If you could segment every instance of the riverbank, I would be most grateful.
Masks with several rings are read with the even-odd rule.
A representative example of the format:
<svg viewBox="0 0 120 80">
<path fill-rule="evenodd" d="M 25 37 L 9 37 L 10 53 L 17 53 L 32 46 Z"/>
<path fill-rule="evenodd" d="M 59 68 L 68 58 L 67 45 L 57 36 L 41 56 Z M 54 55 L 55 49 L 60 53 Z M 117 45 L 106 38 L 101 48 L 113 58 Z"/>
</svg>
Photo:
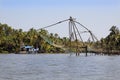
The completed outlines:
<svg viewBox="0 0 120 80">
<path fill-rule="evenodd" d="M 120 53 L 120 52 L 108 52 L 110 53 L 106 52 L 89 52 L 87 53 L 88 57 L 90 55 L 104 55 L 102 56 L 106 55 L 110 56 L 109 55 L 111 56 L 112 55 L 118 55 L 119 57 Z M 76 56 L 76 53 L 75 52 L 69 53 L 59 53 L 61 52 L 57 53 L 11 53 L 5 52 L 7 53 L 0 53 L 1 54 L 75 54 Z M 84 52 L 80 53 L 79 52 L 79 56 L 83 54 L 86 55 L 86 53 Z"/>
</svg>

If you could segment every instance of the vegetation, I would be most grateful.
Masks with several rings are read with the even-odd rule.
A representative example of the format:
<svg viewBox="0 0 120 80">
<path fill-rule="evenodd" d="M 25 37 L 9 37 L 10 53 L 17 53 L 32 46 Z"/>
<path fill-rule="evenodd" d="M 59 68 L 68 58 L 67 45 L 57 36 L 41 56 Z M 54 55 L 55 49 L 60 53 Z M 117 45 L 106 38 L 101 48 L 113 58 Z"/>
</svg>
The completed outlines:
<svg viewBox="0 0 120 80">
<path fill-rule="evenodd" d="M 110 31 L 109 35 L 107 37 L 103 38 L 99 41 L 93 44 L 95 45 L 92 45 L 93 47 L 97 49 L 102 50 L 102 52 L 105 52 L 109 54 L 112 53 L 119 53 L 120 51 L 120 33 L 119 29 L 115 26 L 112 26 L 109 31 Z"/>
<path fill-rule="evenodd" d="M 106 45 L 105 46 L 104 48 L 104 44 L 102 47 L 105 49 L 114 50 L 119 50 L 120 48 L 120 32 L 116 26 L 112 26 L 110 30 L 111 31 L 109 35 L 104 39 L 101 39 L 101 42 Z"/>
<path fill-rule="evenodd" d="M 39 52 L 42 53 L 60 53 L 65 51 L 62 48 L 56 47 L 53 45 L 52 46 L 53 42 L 56 44 L 61 45 L 67 48 L 69 47 L 69 39 L 66 37 L 60 38 L 58 34 L 57 33 L 53 34 L 54 33 L 49 33 L 48 31 L 43 29 L 39 30 L 34 29 L 32 28 L 28 31 L 26 32 L 21 29 L 13 29 L 9 26 L 6 24 L 1 24 L 0 22 L 0 53 L 13 53 L 17 52 L 16 53 L 20 51 L 20 47 L 24 45 L 28 45 L 33 46 L 36 48 L 39 48 Z M 120 33 L 119 29 L 115 26 L 112 26 L 110 29 L 110 34 L 106 37 L 101 39 L 101 40 L 91 44 L 86 43 L 89 45 L 93 48 L 98 50 L 110 52 L 115 52 L 120 50 Z M 74 41 L 71 44 L 73 49 L 74 46 L 75 48 L 76 43 Z M 82 45 L 80 41 L 79 42 L 78 41 L 80 47 L 81 44 Z M 74 49 L 73 50 L 74 52 Z"/>
<path fill-rule="evenodd" d="M 67 44 L 69 40 L 67 39 L 69 38 L 63 37 L 65 38 L 60 38 L 56 32 L 56 34 L 50 33 L 49 34 L 47 30 L 40 29 L 42 30 L 37 31 L 36 29 L 31 28 L 29 31 L 25 32 L 21 29 L 13 29 L 9 26 L 6 24 L 0 24 L 0 53 L 12 53 L 16 52 L 16 53 L 20 51 L 20 47 L 23 45 L 28 45 L 36 47 L 34 48 L 39 48 L 39 52 L 46 53 L 64 52 L 65 51 L 60 48 L 52 46 L 50 42 L 54 42 L 53 41 L 57 44 L 62 45 L 64 45 L 62 44 L 69 45 Z M 42 36 L 44 36 L 45 37 L 47 41 L 44 40 Z"/>
</svg>

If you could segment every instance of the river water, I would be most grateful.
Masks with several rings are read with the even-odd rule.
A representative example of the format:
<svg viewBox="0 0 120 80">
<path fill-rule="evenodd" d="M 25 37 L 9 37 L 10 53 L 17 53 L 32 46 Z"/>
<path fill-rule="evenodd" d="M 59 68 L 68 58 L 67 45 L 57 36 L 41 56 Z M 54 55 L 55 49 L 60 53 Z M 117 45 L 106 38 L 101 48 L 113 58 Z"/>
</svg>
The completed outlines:
<svg viewBox="0 0 120 80">
<path fill-rule="evenodd" d="M 69 56 L 69 54 L 0 54 L 0 80 L 120 80 L 120 56 L 91 56 L 85 57 L 84 55 L 78 56 L 74 56 L 76 55 Z"/>
</svg>

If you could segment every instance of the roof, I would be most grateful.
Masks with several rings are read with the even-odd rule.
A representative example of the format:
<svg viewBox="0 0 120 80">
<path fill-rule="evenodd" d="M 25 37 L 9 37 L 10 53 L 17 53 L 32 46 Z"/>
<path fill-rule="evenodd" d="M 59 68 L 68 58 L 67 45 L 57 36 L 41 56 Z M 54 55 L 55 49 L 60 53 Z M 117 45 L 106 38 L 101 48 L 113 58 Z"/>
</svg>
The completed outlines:
<svg viewBox="0 0 120 80">
<path fill-rule="evenodd" d="M 22 46 L 25 48 L 33 48 L 33 46 Z"/>
</svg>

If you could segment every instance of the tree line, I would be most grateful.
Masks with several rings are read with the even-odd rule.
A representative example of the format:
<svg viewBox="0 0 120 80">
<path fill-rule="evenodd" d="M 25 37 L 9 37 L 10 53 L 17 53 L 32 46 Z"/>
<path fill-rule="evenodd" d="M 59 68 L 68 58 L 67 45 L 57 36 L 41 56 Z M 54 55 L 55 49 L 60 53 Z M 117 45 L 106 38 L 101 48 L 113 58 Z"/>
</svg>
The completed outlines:
<svg viewBox="0 0 120 80">
<path fill-rule="evenodd" d="M 21 29 L 14 29 L 6 24 L 1 24 L 0 22 L 0 53 L 13 53 L 17 52 L 16 53 L 20 51 L 20 46 L 23 45 L 27 45 L 39 48 L 39 52 L 42 53 L 48 53 L 63 52 L 65 51 L 61 49 L 53 46 L 54 45 L 51 45 L 42 38 L 41 35 L 44 36 L 46 36 L 48 39 L 49 40 L 53 42 L 54 40 L 56 44 L 62 44 L 60 45 L 65 44 L 67 47 L 68 43 L 68 38 L 64 37 L 62 38 L 61 39 L 57 33 L 53 34 L 54 33 L 48 33 L 48 31 L 43 29 L 39 30 L 37 30 L 32 28 L 28 31 L 24 31 Z"/>
<path fill-rule="evenodd" d="M 36 48 L 39 48 L 39 52 L 42 53 L 61 53 L 66 52 L 63 49 L 56 47 L 50 44 L 49 42 L 54 42 L 54 43 L 59 45 L 63 45 L 68 48 L 70 43 L 69 38 L 65 37 L 61 38 L 57 33 L 53 34 L 54 33 L 49 33 L 48 31 L 43 29 L 39 30 L 38 30 L 31 28 L 31 29 L 27 31 L 23 31 L 22 29 L 14 29 L 6 24 L 1 24 L 0 22 L 0 53 L 13 53 L 17 52 L 16 53 L 20 51 L 21 44 L 22 45 L 28 45 L 32 46 Z M 90 44 L 91 47 L 98 50 L 107 51 L 119 51 L 120 49 L 120 31 L 116 26 L 112 26 L 110 29 L 110 31 L 109 35 L 104 38 L 102 38 L 98 41 L 96 42 L 92 42 L 92 44 Z M 47 41 L 44 40 L 42 36 L 45 36 Z M 72 43 L 73 46 L 75 46 L 74 40 Z M 81 45 L 81 43 L 79 40 L 79 44 Z"/>
<path fill-rule="evenodd" d="M 117 28 L 119 27 L 113 26 L 108 30 L 110 31 L 109 35 L 104 38 L 101 38 L 100 41 L 95 42 L 92 46 L 93 47 L 97 49 L 103 51 L 101 52 L 106 52 L 108 54 L 112 53 L 112 54 L 116 53 L 120 54 L 120 30 Z"/>
</svg>

